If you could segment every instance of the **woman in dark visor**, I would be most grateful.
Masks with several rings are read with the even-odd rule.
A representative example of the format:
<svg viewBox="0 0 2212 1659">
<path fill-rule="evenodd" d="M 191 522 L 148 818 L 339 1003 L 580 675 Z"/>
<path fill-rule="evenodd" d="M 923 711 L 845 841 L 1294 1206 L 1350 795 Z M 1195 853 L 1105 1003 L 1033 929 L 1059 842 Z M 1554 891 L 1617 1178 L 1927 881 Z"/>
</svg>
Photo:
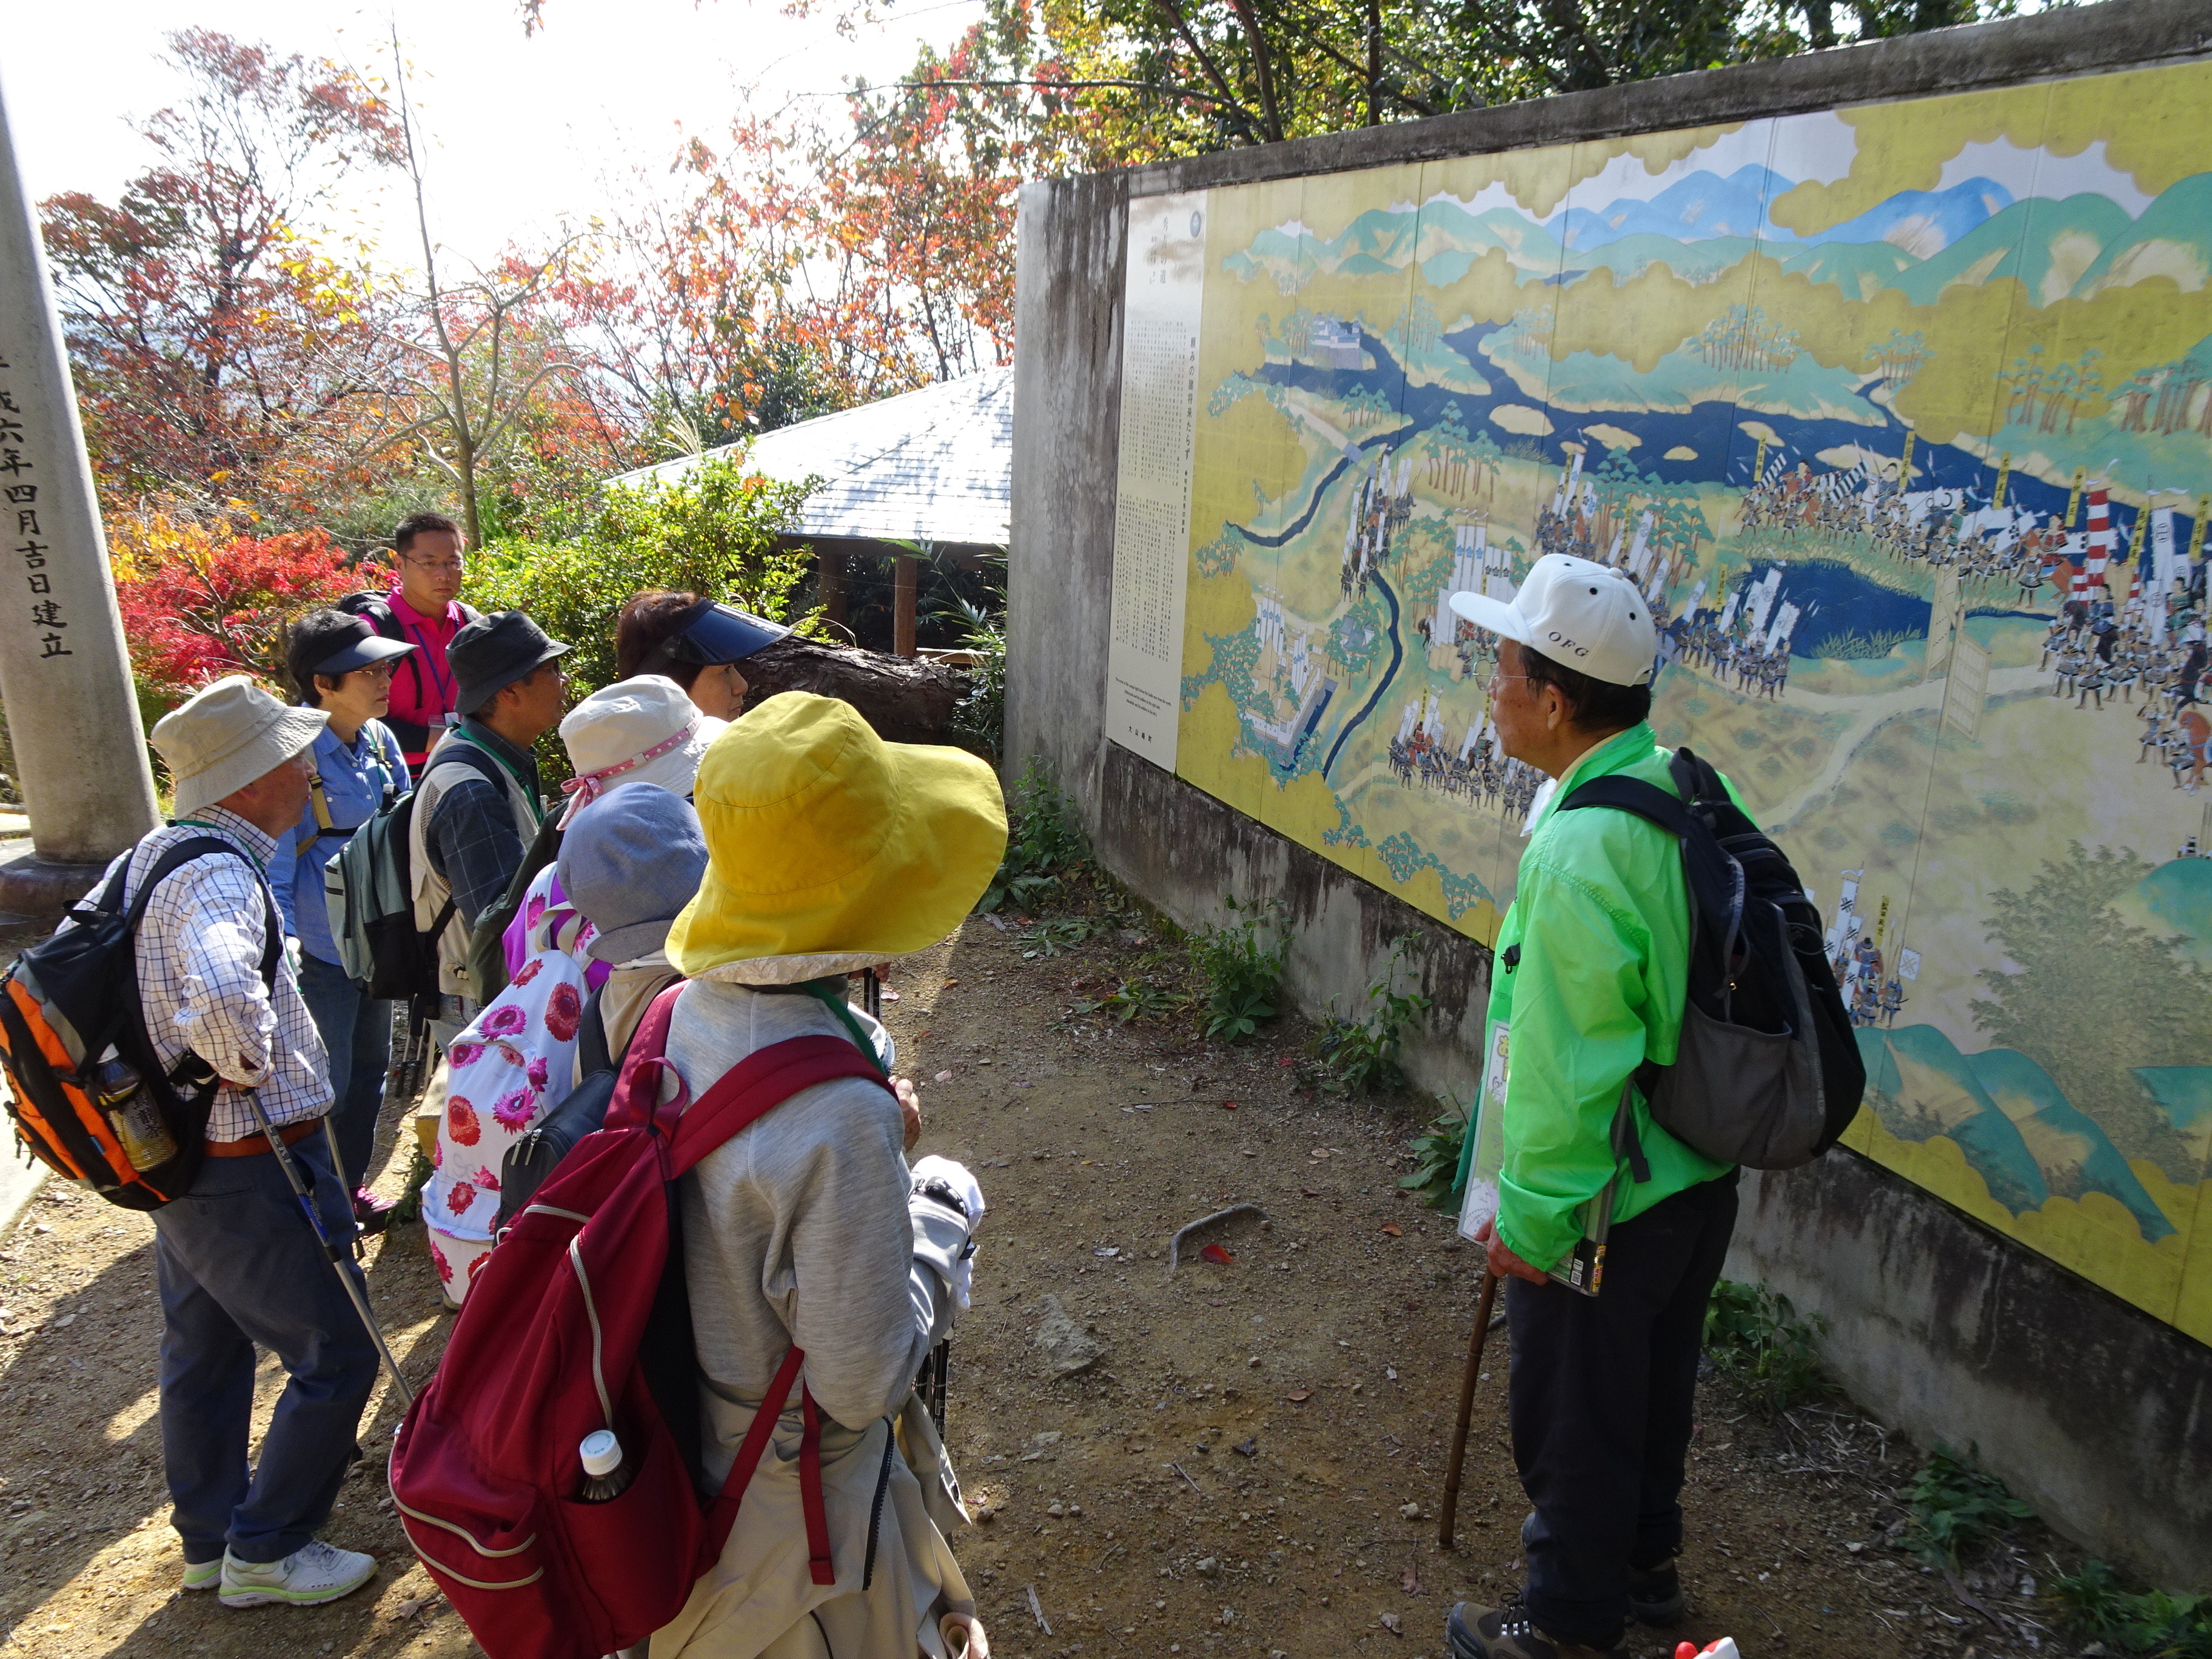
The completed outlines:
<svg viewBox="0 0 2212 1659">
<path fill-rule="evenodd" d="M 742 709 L 748 686 L 735 664 L 790 633 L 791 629 L 691 592 L 649 590 L 635 594 L 621 611 L 617 629 L 617 679 L 656 673 L 681 684 L 702 714 L 721 720 L 735 720 Z"/>
</svg>

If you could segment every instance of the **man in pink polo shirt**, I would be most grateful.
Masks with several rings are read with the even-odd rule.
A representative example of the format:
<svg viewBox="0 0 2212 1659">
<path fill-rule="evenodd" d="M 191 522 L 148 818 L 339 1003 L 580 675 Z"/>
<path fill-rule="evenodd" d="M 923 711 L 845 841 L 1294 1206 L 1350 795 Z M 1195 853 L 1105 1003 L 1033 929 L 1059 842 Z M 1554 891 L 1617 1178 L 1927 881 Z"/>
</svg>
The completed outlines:
<svg viewBox="0 0 2212 1659">
<path fill-rule="evenodd" d="M 404 519 L 392 533 L 398 581 L 381 599 L 364 594 L 341 606 L 368 617 L 382 635 L 421 647 L 409 654 L 393 678 L 386 724 L 398 739 L 410 771 L 419 777 L 424 759 L 455 711 L 456 679 L 447 660 L 447 647 L 460 628 L 480 614 L 457 599 L 465 574 L 462 534 L 453 521 L 440 514 L 424 512 Z"/>
</svg>

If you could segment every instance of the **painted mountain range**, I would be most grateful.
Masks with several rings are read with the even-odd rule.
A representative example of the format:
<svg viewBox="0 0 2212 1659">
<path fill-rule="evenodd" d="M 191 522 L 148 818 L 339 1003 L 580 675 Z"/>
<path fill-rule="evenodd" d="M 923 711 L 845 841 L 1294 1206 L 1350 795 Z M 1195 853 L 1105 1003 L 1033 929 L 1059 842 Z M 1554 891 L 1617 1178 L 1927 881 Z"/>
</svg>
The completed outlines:
<svg viewBox="0 0 2212 1659">
<path fill-rule="evenodd" d="M 1261 231 L 1223 267 L 1244 281 L 1265 276 L 1291 294 L 1322 275 L 1376 276 L 1419 265 L 1431 284 L 1455 283 L 1477 261 L 1497 252 L 1523 275 L 1565 283 L 1601 267 L 1623 281 L 1656 263 L 1691 281 L 1709 280 L 1758 251 L 1818 282 L 1832 283 L 1861 301 L 1887 287 L 1924 306 L 1949 286 L 2016 277 L 2039 306 L 2163 276 L 2191 292 L 2212 280 L 2212 173 L 2181 179 L 2134 216 L 2101 194 L 2016 199 L 1996 180 L 1976 177 L 1940 191 L 1903 191 L 1845 223 L 1803 236 L 1772 223 L 1769 210 L 1792 181 L 1753 165 L 1729 175 L 1693 173 L 1647 200 L 1618 199 L 1597 210 L 1571 206 L 1541 221 L 1508 205 L 1473 209 L 1449 196 L 1364 210 L 1333 237 L 1318 237 L 1295 222 Z"/>
<path fill-rule="evenodd" d="M 2039 1209 L 2053 1195 L 2075 1199 L 2094 1190 L 2115 1199 L 2130 1213 L 2145 1241 L 2153 1243 L 2177 1231 L 2098 1125 L 2073 1106 L 2045 1071 L 2027 1055 L 2002 1048 L 1966 1055 L 1936 1027 L 1923 1025 L 1892 1030 L 1862 1029 L 1857 1038 L 1868 1067 L 1869 1103 L 1892 1133 L 1911 1140 L 1942 1134 L 1957 1143 L 1996 1200 L 2015 1213 Z"/>
</svg>

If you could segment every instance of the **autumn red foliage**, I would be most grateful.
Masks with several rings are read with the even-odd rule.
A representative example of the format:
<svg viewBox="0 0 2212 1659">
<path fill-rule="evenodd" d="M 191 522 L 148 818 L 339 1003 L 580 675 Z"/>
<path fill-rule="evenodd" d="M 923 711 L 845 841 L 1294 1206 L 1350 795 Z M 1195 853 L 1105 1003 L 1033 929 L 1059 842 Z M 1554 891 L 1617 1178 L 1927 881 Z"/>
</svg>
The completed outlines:
<svg viewBox="0 0 2212 1659">
<path fill-rule="evenodd" d="M 213 678 L 241 672 L 281 684 L 285 626 L 302 612 L 364 587 L 382 590 L 391 585 L 391 572 L 372 565 L 351 566 L 343 550 L 319 529 L 258 538 L 241 536 L 224 539 L 190 533 L 163 537 L 117 573 L 117 598 L 136 672 L 147 691 L 163 702 L 178 701 Z"/>
</svg>

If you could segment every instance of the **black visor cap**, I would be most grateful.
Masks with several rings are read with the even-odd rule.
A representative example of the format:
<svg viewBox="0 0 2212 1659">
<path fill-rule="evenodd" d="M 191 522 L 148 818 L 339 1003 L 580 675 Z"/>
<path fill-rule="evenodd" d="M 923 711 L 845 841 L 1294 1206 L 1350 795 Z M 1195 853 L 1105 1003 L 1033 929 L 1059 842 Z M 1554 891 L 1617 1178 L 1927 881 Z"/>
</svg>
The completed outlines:
<svg viewBox="0 0 2212 1659">
<path fill-rule="evenodd" d="M 667 660 L 706 666 L 737 662 L 789 635 L 790 629 L 714 601 L 702 601 L 684 626 L 653 654 Z"/>
</svg>

